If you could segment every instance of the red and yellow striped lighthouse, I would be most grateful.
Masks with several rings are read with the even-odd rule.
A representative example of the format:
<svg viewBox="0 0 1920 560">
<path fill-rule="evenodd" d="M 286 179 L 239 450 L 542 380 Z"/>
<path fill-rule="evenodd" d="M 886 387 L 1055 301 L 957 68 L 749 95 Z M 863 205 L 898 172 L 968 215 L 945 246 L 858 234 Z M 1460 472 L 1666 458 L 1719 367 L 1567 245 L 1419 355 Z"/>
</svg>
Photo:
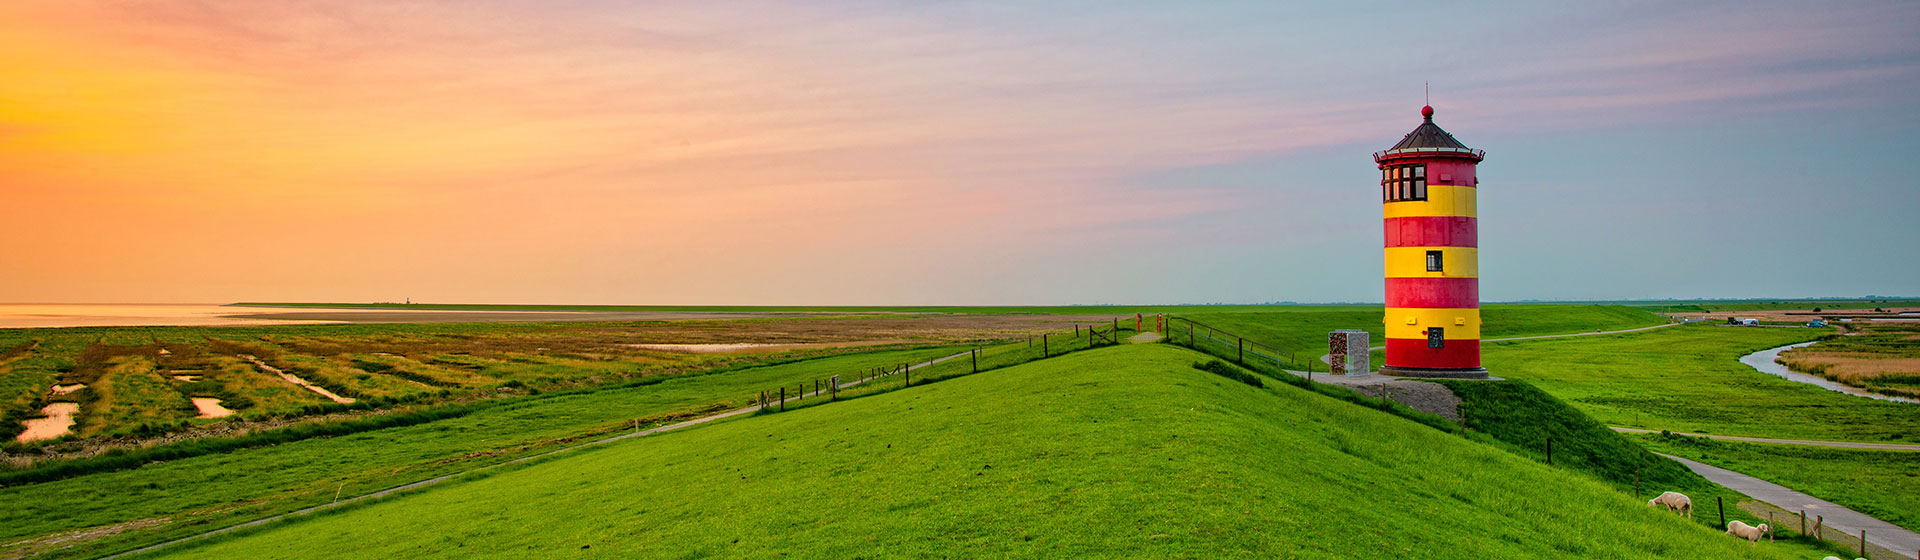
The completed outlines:
<svg viewBox="0 0 1920 560">
<path fill-rule="evenodd" d="M 1470 149 L 1433 123 L 1433 108 L 1422 107 L 1423 123 L 1390 149 L 1373 154 L 1381 174 L 1385 237 L 1385 361 L 1382 374 L 1425 377 L 1485 377 L 1487 373 L 1480 363 L 1481 316 L 1479 310 L 1476 200 L 1477 190 L 1476 166 L 1484 157 L 1484 151 Z"/>
</svg>

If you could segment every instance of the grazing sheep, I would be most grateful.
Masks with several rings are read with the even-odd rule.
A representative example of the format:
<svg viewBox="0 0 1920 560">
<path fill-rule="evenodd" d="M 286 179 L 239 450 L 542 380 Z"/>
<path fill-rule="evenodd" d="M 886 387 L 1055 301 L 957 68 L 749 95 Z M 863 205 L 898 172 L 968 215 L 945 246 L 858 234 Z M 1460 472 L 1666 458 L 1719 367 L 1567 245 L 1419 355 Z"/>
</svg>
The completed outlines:
<svg viewBox="0 0 1920 560">
<path fill-rule="evenodd" d="M 1728 522 L 1726 533 L 1746 539 L 1750 541 L 1750 545 L 1756 544 L 1761 537 L 1770 532 L 1770 528 L 1767 524 L 1763 523 L 1756 526 L 1750 526 L 1737 520 Z"/>
<path fill-rule="evenodd" d="M 1664 506 L 1670 511 L 1679 511 L 1684 513 L 1687 518 L 1691 519 L 1691 501 L 1689 497 L 1683 494 L 1669 491 L 1661 494 L 1648 502 L 1648 506 L 1659 505 Z"/>
</svg>

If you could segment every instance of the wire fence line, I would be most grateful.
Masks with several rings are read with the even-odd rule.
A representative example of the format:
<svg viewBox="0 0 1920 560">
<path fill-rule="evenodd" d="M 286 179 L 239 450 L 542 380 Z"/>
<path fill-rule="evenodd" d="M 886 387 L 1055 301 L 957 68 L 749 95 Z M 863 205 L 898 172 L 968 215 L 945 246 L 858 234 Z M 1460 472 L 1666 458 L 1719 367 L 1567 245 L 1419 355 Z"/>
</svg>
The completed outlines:
<svg viewBox="0 0 1920 560">
<path fill-rule="evenodd" d="M 1106 324 L 1075 324 L 1071 331 L 1031 332 L 1026 339 L 972 348 L 966 351 L 934 359 L 853 370 L 834 376 L 801 381 L 775 388 L 758 391 L 745 401 L 757 412 L 783 412 L 790 409 L 859 396 L 869 395 L 1057 356 L 1076 351 L 1119 344 L 1125 329 L 1117 318 Z"/>
<path fill-rule="evenodd" d="M 1170 315 L 1167 318 L 1168 336 L 1177 339 L 1183 336 L 1191 344 L 1199 348 L 1202 341 L 1207 341 L 1211 346 L 1224 347 L 1236 357 L 1237 361 L 1244 363 L 1249 356 L 1254 358 L 1271 362 L 1279 367 L 1295 366 L 1298 362 L 1295 354 L 1242 336 L 1198 322 L 1186 317 Z"/>
</svg>

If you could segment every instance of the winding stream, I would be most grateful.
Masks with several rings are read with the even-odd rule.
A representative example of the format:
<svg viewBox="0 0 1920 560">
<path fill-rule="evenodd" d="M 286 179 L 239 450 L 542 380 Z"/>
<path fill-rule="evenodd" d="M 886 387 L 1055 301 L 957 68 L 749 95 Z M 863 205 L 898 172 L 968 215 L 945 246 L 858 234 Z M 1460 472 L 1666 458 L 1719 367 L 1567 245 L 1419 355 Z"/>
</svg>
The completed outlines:
<svg viewBox="0 0 1920 560">
<path fill-rule="evenodd" d="M 1763 373 L 1782 377 L 1791 381 L 1809 384 L 1850 395 L 1886 401 L 1910 403 L 1920 403 L 1918 400 L 1875 393 L 1813 375 L 1796 372 L 1777 362 L 1779 355 L 1786 350 L 1810 346 L 1816 342 L 1806 342 L 1773 348 L 1752 353 L 1741 357 L 1741 362 Z"/>
</svg>

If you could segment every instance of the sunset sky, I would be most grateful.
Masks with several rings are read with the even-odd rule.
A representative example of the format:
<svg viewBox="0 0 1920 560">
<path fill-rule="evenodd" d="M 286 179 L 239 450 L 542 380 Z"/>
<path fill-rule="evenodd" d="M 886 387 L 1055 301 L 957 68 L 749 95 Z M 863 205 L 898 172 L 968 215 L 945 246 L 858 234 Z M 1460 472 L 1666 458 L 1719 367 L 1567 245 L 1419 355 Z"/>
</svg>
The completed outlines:
<svg viewBox="0 0 1920 560">
<path fill-rule="evenodd" d="M 1380 301 L 1380 199 L 1372 156 L 1418 125 L 1423 83 L 1431 81 L 1437 123 L 1489 156 L 1480 168 L 1482 291 L 1485 300 L 1920 295 L 1920 2 L 1400 4 L 1311 8 L 1281 3 L 341 2 L 7 0 L 0 11 L 0 302 L 386 301 L 653 304 L 1011 304 Z"/>
</svg>

